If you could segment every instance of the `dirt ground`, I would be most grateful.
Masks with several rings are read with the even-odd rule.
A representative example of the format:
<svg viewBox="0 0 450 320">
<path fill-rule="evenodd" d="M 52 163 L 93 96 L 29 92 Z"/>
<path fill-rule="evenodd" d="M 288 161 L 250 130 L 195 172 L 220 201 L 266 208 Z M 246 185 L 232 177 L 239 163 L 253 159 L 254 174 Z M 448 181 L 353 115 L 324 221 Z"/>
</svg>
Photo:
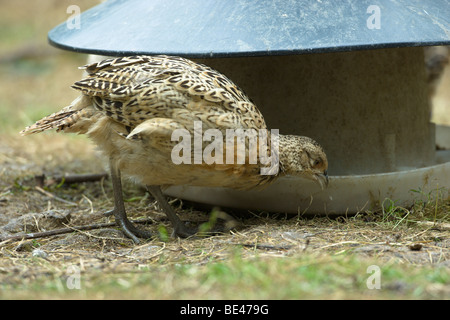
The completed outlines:
<svg viewBox="0 0 450 320">
<path fill-rule="evenodd" d="M 25 124 L 55 110 L 71 101 L 75 95 L 68 87 L 81 76 L 76 66 L 83 64 L 84 58 L 71 54 L 58 52 L 34 41 L 47 57 L 24 55 L 16 59 L 13 54 L 28 52 L 20 41 L 12 40 L 2 51 L 0 94 L 4 98 L 1 103 L 2 129 L 0 137 L 0 290 L 0 298 L 30 297 L 24 292 L 40 279 L 68 278 L 70 266 L 76 265 L 85 274 L 119 274 L 136 272 L 144 266 L 203 265 L 232 258 L 238 247 L 243 258 L 262 257 L 266 258 L 297 257 L 307 254 L 324 257 L 344 254 L 402 265 L 425 266 L 448 271 L 450 266 L 450 201 L 447 189 L 431 197 L 429 202 L 418 202 L 406 208 L 391 207 L 376 211 L 365 211 L 351 217 L 310 217 L 259 212 L 235 213 L 226 211 L 235 218 L 233 230 L 219 235 L 186 239 L 170 238 L 171 226 L 144 189 L 125 181 L 124 196 L 130 219 L 146 221 L 138 225 L 151 231 L 156 236 L 135 246 L 113 223 L 113 219 L 101 215 L 113 206 L 111 183 L 107 177 L 91 182 L 77 182 L 69 184 L 54 179 L 58 176 L 80 174 L 100 174 L 105 172 L 102 160 L 87 138 L 53 133 L 49 133 L 23 138 L 17 133 Z M 450 69 L 447 69 L 437 93 L 434 121 L 450 125 L 450 97 L 446 89 L 450 84 Z M 172 202 L 183 220 L 195 224 L 208 221 L 208 214 L 212 209 L 198 209 L 174 198 Z M 432 298 L 450 298 L 450 283 L 429 288 Z M 60 20 L 64 18 L 66 5 L 51 2 L 46 12 Z M 30 21 L 31 27 L 45 30 L 54 25 L 37 18 Z M 17 8 L 9 2 L 0 2 L 4 6 L 17 15 Z M 46 231 L 69 229 L 64 233 L 47 236 Z M 9 294 L 7 289 L 19 288 L 22 293 Z M 32 233 L 36 237 L 27 239 L 21 236 Z M 25 20 L 28 16 L 25 9 L 20 18 Z M 79 226 L 93 226 L 82 230 L 74 229 Z M 91 2 L 84 0 L 83 5 L 88 7 Z M 55 297 L 44 293 L 41 297 Z"/>
<path fill-rule="evenodd" d="M 103 274 L 118 274 L 135 273 L 143 267 L 156 266 L 160 268 L 182 264 L 200 266 L 233 259 L 237 248 L 242 259 L 263 258 L 269 261 L 274 258 L 286 257 L 295 258 L 313 254 L 319 259 L 345 254 L 363 259 L 368 258 L 383 264 L 394 263 L 449 271 L 450 263 L 450 227 L 448 215 L 450 204 L 448 199 L 394 211 L 391 216 L 377 212 L 363 212 L 355 217 L 342 217 L 335 219 L 324 217 L 309 218 L 279 214 L 253 213 L 235 216 L 238 222 L 234 230 L 216 236 L 187 239 L 175 239 L 170 237 L 171 225 L 157 209 L 153 201 L 144 190 L 130 183 L 125 183 L 125 200 L 130 218 L 134 220 L 146 219 L 147 223 L 138 225 L 152 231 L 156 236 L 137 245 L 128 240 L 115 225 L 87 230 L 76 230 L 70 228 L 113 222 L 113 219 L 104 217 L 102 213 L 111 208 L 113 203 L 111 183 L 108 178 L 95 182 L 82 182 L 69 185 L 57 183 L 50 184 L 53 177 L 66 173 L 103 173 L 102 164 L 89 142 L 81 138 L 70 138 L 52 133 L 24 140 L 0 141 L 2 160 L 0 195 L 0 285 L 3 289 L 0 298 L 31 298 L 26 292 L 38 283 L 49 281 L 56 278 L 68 279 L 72 265 L 82 270 L 84 277 L 94 277 Z M 177 199 L 172 202 L 183 220 L 196 224 L 207 221 L 208 210 L 199 211 L 185 206 Z M 67 233 L 30 239 L 10 238 L 14 236 L 63 229 L 69 228 Z M 449 298 L 450 284 L 429 288 L 431 298 Z M 62 295 L 34 292 L 32 298 L 54 298 Z M 436 225 L 430 218 L 434 213 L 436 203 L 439 210 Z M 125 292 L 115 298 L 128 298 Z M 101 294 L 87 297 L 100 298 L 105 297 Z M 205 295 L 200 294 L 194 298 L 204 299 Z M 165 298 L 174 298 L 167 292 Z M 42 186 L 42 173 L 46 177 Z M 49 139 L 57 143 L 48 144 Z"/>
</svg>

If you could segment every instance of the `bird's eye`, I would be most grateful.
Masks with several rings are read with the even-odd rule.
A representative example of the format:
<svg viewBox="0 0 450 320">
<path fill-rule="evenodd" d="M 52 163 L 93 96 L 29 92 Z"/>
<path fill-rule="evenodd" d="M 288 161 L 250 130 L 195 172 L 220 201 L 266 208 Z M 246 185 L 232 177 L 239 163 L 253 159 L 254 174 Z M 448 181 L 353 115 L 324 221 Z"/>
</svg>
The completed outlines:
<svg viewBox="0 0 450 320">
<path fill-rule="evenodd" d="M 315 160 L 313 166 L 316 167 L 320 165 L 321 164 L 321 160 Z"/>
</svg>

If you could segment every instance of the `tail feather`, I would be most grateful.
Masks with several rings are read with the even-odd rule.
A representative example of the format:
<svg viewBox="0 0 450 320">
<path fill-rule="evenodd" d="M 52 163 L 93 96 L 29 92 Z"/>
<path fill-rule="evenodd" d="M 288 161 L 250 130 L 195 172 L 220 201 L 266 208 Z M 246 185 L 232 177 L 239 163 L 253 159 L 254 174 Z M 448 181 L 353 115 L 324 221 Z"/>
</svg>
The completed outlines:
<svg viewBox="0 0 450 320">
<path fill-rule="evenodd" d="M 70 110 L 70 106 L 65 108 L 60 111 L 45 117 L 34 124 L 25 128 L 25 129 L 20 132 L 22 136 L 37 133 L 51 129 L 58 129 L 65 124 L 67 118 L 68 118 L 79 110 Z"/>
<path fill-rule="evenodd" d="M 80 96 L 75 100 L 68 106 L 59 111 L 45 117 L 34 124 L 25 128 L 19 133 L 23 136 L 31 134 L 38 133 L 51 129 L 55 129 L 59 131 L 71 126 L 76 123 L 79 118 L 86 113 L 85 107 L 88 106 L 87 101 L 85 96 Z"/>
</svg>

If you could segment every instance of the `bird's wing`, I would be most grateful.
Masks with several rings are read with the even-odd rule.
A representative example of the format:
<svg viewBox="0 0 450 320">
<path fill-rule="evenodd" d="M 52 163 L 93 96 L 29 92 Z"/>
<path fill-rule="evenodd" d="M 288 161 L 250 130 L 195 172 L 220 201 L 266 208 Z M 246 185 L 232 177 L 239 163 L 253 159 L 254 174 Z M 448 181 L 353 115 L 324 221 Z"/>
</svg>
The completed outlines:
<svg viewBox="0 0 450 320">
<path fill-rule="evenodd" d="M 193 121 L 201 120 L 206 128 L 243 128 L 266 129 L 263 117 L 257 108 L 243 92 L 230 80 L 223 75 L 208 67 L 180 57 L 156 56 L 135 56 L 110 59 L 83 67 L 88 72 L 88 77 L 75 83 L 73 87 L 86 95 L 91 96 L 97 109 L 101 110 L 108 116 L 121 123 L 132 128 L 151 118 L 160 118 L 175 119 L 190 127 Z"/>
<path fill-rule="evenodd" d="M 153 151 L 163 155 L 166 159 L 171 158 L 172 162 L 178 165 L 183 164 L 196 165 L 196 169 L 200 168 L 205 172 L 219 171 L 223 174 L 209 176 L 211 180 L 203 184 L 219 185 L 224 183 L 234 187 L 243 189 L 263 185 L 273 180 L 276 175 L 270 175 L 260 176 L 261 165 L 250 164 L 251 151 L 246 148 L 240 148 L 236 145 L 233 145 L 232 152 L 233 161 L 227 163 L 227 158 L 231 150 L 226 147 L 226 143 L 213 137 L 213 143 L 206 142 L 200 137 L 200 148 L 195 147 L 198 141 L 194 141 L 196 137 L 192 137 L 189 130 L 177 121 L 164 118 L 152 118 L 141 123 L 128 134 L 119 133 L 123 138 L 124 147 L 129 142 L 131 143 L 130 147 L 136 151 L 142 148 L 143 152 L 147 152 L 151 147 Z M 179 130 L 178 134 L 174 134 L 176 130 Z M 221 132 L 214 132 L 220 136 Z M 218 178 L 220 182 L 213 180 Z M 239 180 L 242 176 L 243 180 Z M 225 178 L 228 182 L 224 182 Z"/>
<path fill-rule="evenodd" d="M 140 141 L 144 146 L 147 145 L 162 151 L 170 152 L 177 143 L 176 139 L 172 141 L 172 135 L 176 129 L 182 132 L 186 132 L 190 135 L 186 128 L 176 121 L 164 118 L 153 118 L 143 122 L 137 126 L 127 135 L 123 135 L 127 140 L 136 141 Z"/>
</svg>

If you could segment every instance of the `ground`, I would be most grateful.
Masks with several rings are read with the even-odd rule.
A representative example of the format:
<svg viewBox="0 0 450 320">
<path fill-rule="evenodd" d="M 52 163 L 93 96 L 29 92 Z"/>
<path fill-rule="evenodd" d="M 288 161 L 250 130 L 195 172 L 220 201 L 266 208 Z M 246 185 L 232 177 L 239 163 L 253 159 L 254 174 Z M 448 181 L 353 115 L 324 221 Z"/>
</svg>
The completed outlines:
<svg viewBox="0 0 450 320">
<path fill-rule="evenodd" d="M 232 231 L 213 236 L 182 239 L 170 238 L 171 227 L 144 189 L 125 181 L 124 192 L 130 219 L 147 221 L 139 226 L 153 231 L 155 237 L 135 245 L 112 224 L 102 227 L 97 225 L 114 221 L 101 215 L 113 206 L 112 189 L 108 177 L 92 182 L 63 183 L 51 180 L 64 174 L 92 174 L 105 172 L 102 160 L 90 142 L 84 137 L 51 132 L 22 138 L 18 133 L 25 125 L 66 105 L 77 95 L 69 86 L 81 76 L 77 66 L 84 64 L 84 56 L 52 49 L 46 44 L 45 31 L 67 18 L 68 1 L 49 1 L 42 4 L 0 1 L 0 22 L 9 31 L 0 33 L 0 41 L 5 44 L 0 51 L 0 104 L 0 299 L 126 298 L 143 299 L 314 299 L 368 298 L 445 299 L 450 298 L 450 201 L 447 190 L 438 190 L 428 195 L 428 201 L 417 201 L 408 207 L 397 207 L 387 199 L 384 208 L 336 218 L 289 215 L 259 212 L 235 213 L 219 208 L 201 210 L 176 199 L 172 202 L 184 221 L 206 222 L 210 212 L 226 211 L 234 216 L 238 223 Z M 448 104 L 450 97 L 441 88 L 437 94 L 439 104 L 433 116 L 436 122 L 450 124 Z M 70 232 L 49 236 L 39 236 L 38 232 L 47 232 L 71 227 Z M 32 232 L 38 237 L 31 239 L 10 237 Z M 82 10 L 92 5 L 93 1 L 78 1 Z M 94 225 L 92 230 L 74 230 L 75 226 Z M 448 69 L 442 85 L 448 87 L 450 77 Z"/>
</svg>

